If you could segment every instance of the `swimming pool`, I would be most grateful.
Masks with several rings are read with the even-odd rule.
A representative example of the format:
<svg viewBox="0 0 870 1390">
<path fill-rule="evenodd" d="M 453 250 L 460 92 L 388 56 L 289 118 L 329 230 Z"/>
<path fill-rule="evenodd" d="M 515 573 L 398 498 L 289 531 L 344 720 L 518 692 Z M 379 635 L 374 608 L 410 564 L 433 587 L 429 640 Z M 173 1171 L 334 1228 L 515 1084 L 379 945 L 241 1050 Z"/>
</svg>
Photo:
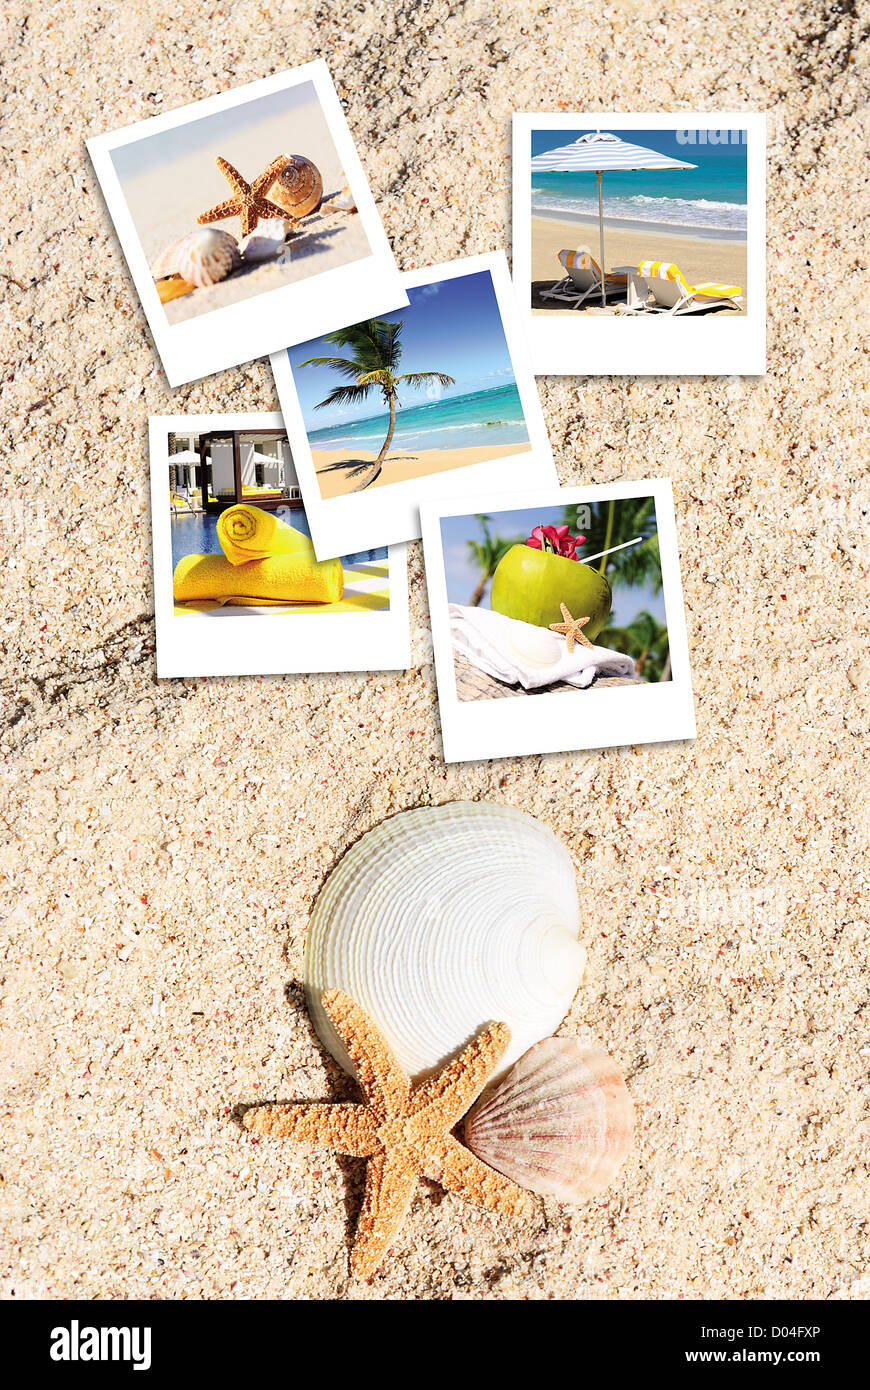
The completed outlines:
<svg viewBox="0 0 870 1390">
<path fill-rule="evenodd" d="M 173 569 L 183 557 L 189 554 L 222 554 L 217 535 L 217 516 L 208 514 L 180 514 L 171 516 L 171 536 Z M 383 561 L 387 558 L 387 549 L 383 547 L 361 551 L 340 558 L 345 568 L 364 563 Z M 288 524 L 310 536 L 310 529 L 303 508 L 286 508 L 277 513 Z"/>
</svg>

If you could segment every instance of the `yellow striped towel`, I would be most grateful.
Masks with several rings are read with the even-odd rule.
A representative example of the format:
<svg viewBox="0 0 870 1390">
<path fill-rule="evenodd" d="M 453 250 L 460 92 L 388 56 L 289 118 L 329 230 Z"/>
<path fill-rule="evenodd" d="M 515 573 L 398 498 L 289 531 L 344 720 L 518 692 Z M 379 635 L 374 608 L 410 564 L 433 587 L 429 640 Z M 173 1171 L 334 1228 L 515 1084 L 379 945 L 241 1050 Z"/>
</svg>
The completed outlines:
<svg viewBox="0 0 870 1390">
<path fill-rule="evenodd" d="M 638 269 L 641 275 L 651 278 L 659 278 L 666 279 L 677 285 L 689 296 L 698 295 L 705 297 L 732 298 L 742 295 L 742 289 L 737 286 L 713 283 L 706 283 L 693 286 L 686 281 L 676 264 L 657 261 L 646 261 L 639 263 Z"/>
</svg>

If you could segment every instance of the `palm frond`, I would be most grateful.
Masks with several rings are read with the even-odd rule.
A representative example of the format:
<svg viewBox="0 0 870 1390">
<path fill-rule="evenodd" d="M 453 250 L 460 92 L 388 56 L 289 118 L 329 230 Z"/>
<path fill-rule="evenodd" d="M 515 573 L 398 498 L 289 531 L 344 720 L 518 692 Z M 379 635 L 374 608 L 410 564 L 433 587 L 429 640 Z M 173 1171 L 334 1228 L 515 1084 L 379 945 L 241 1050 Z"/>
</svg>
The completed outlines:
<svg viewBox="0 0 870 1390">
<path fill-rule="evenodd" d="M 364 401 L 368 396 L 373 385 L 349 385 L 334 388 L 324 400 L 316 404 L 314 408 L 319 410 L 331 405 L 342 404 L 349 404 Z"/>
<path fill-rule="evenodd" d="M 338 371 L 343 375 L 355 379 L 359 374 L 359 365 L 356 361 L 336 356 L 314 356 L 298 364 L 301 368 L 308 365 L 315 366 L 329 367 Z"/>
<path fill-rule="evenodd" d="M 408 381 L 414 386 L 420 386 L 432 380 L 437 380 L 441 385 L 446 387 L 451 384 L 455 384 L 455 378 L 444 373 L 431 371 L 405 373 L 396 380 Z"/>
</svg>

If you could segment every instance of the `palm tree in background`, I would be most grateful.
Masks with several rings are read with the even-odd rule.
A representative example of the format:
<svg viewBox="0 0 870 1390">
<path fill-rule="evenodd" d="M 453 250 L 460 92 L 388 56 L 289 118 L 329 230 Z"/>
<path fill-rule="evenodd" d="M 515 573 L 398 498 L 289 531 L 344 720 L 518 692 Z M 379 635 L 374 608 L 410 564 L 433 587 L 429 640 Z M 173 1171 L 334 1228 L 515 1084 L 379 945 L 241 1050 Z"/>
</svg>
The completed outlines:
<svg viewBox="0 0 870 1390">
<path fill-rule="evenodd" d="M 327 334 L 324 341 L 352 351 L 348 357 L 334 355 L 314 356 L 299 364 L 331 367 L 353 383 L 337 387 L 314 408 L 321 409 L 333 405 L 362 403 L 374 390 L 380 390 L 389 412 L 389 425 L 387 435 L 376 460 L 372 462 L 368 476 L 353 491 L 361 491 L 372 485 L 379 477 L 395 431 L 397 408 L 401 405 L 397 387 L 405 381 L 412 386 L 420 386 L 430 381 L 436 381 L 445 387 L 455 382 L 453 377 L 438 371 L 414 372 L 396 375 L 403 351 L 401 337 L 404 324 L 402 320 L 392 323 L 385 320 L 371 319 Z"/>
<path fill-rule="evenodd" d="M 640 544 L 593 562 L 613 587 L 618 584 L 631 588 L 647 583 L 655 594 L 662 589 L 661 565 L 654 499 L 649 497 L 615 499 L 586 506 L 574 504 L 563 507 L 563 520 L 575 534 L 579 532 L 586 536 L 587 542 L 577 553 L 581 561 L 584 553 L 592 555 L 640 536 L 644 538 Z"/>
<path fill-rule="evenodd" d="M 617 649 L 632 657 L 635 662 L 636 675 L 654 683 L 670 679 L 670 652 L 667 626 L 662 624 L 647 611 L 643 610 L 635 615 L 631 622 L 624 627 L 606 627 L 598 639 L 601 645 Z"/>
<path fill-rule="evenodd" d="M 521 542 L 516 538 L 505 539 L 499 536 L 492 536 L 489 528 L 492 518 L 484 514 L 475 514 L 484 536 L 482 541 L 468 540 L 467 544 L 481 572 L 481 577 L 469 600 L 469 606 L 480 606 L 487 584 L 494 574 L 499 563 L 508 550 Z"/>
</svg>

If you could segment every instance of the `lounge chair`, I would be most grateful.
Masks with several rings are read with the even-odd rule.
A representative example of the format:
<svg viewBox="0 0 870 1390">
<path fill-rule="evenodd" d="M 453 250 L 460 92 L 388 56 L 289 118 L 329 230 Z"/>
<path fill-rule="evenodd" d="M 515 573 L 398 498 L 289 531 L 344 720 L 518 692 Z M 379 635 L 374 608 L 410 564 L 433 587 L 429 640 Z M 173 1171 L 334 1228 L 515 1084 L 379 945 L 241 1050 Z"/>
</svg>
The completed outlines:
<svg viewBox="0 0 870 1390">
<path fill-rule="evenodd" d="M 559 252 L 559 260 L 567 275 L 539 295 L 542 300 L 554 299 L 569 303 L 572 308 L 577 308 L 591 296 L 601 294 L 602 280 L 601 268 L 592 256 L 588 247 L 582 246 L 573 251 L 565 249 Z M 627 277 L 624 272 L 617 271 L 604 274 L 604 288 L 605 298 L 626 292 Z"/>
<path fill-rule="evenodd" d="M 719 307 L 740 308 L 735 301 L 742 298 L 742 291 L 740 287 L 714 283 L 691 285 L 686 281 L 675 264 L 655 261 L 646 261 L 639 264 L 637 272 L 630 272 L 628 279 L 626 313 L 664 313 L 672 315 L 681 315 Z"/>
</svg>

